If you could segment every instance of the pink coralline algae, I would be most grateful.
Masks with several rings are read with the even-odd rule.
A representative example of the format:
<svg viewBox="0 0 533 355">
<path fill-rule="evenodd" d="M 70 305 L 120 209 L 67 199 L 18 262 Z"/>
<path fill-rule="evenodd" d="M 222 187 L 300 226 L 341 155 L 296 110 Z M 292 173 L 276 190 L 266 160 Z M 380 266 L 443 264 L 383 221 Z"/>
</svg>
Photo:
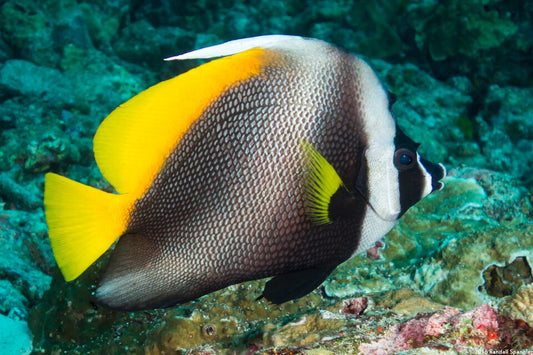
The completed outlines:
<svg viewBox="0 0 533 355">
<path fill-rule="evenodd" d="M 385 333 L 386 337 L 369 344 L 362 344 L 358 347 L 360 352 L 366 354 L 373 354 L 377 355 L 386 354 L 416 348 L 423 346 L 428 337 L 437 337 L 445 333 L 445 328 L 451 318 L 460 313 L 458 309 L 448 307 L 438 312 L 432 313 L 422 313 L 407 322 L 394 325 Z"/>
<path fill-rule="evenodd" d="M 466 313 L 456 308 L 447 307 L 435 313 L 421 313 L 409 321 L 391 326 L 385 333 L 385 337 L 372 343 L 364 343 L 359 346 L 359 352 L 363 354 L 384 355 L 417 348 L 425 347 L 443 350 L 452 349 L 458 351 L 464 351 L 474 348 L 490 350 L 495 349 L 508 349 L 518 345 L 510 342 L 511 339 L 519 339 L 521 330 L 510 326 L 513 322 L 498 315 L 496 311 L 488 304 L 484 304 Z"/>
<path fill-rule="evenodd" d="M 373 260 L 378 260 L 380 257 L 380 253 L 379 249 L 384 247 L 384 244 L 380 241 L 376 241 L 375 244 L 375 246 L 369 249 L 368 249 L 366 253 L 367 257 Z"/>
<path fill-rule="evenodd" d="M 466 313 L 461 317 L 464 319 L 472 319 L 472 326 L 481 333 L 486 336 L 487 339 L 492 340 L 497 339 L 498 335 L 497 331 L 498 331 L 500 325 L 498 319 L 498 315 L 494 309 L 490 306 L 488 304 L 484 304 Z"/>
</svg>

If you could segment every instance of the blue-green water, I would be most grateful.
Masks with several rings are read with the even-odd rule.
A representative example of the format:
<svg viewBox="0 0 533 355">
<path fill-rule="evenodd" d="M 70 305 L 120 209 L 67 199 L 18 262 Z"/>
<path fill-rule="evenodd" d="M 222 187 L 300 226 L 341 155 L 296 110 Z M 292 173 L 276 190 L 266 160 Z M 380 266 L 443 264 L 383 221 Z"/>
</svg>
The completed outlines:
<svg viewBox="0 0 533 355">
<path fill-rule="evenodd" d="M 303 353 L 312 349 L 339 354 L 371 351 L 359 344 L 393 337 L 392 327 L 422 312 L 435 312 L 447 305 L 467 312 L 483 304 L 490 304 L 500 317 L 493 334 L 471 324 L 462 329 L 455 324 L 429 340 L 395 348 L 391 344 L 384 353 L 423 347 L 458 350 L 460 345 L 473 350 L 486 342 L 491 349 L 523 349 L 532 346 L 533 306 L 528 300 L 533 296 L 531 271 L 533 238 L 533 2 L 485 0 L 411 1 L 399 0 L 341 1 L 144 1 L 0 0 L 0 326 L 16 334 L 0 331 L 0 346 L 10 353 L 27 353 L 33 348 L 36 353 L 188 353 L 264 353 L 273 347 Z M 402 129 L 418 143 L 425 158 L 444 163 L 450 172 L 446 188 L 410 210 L 386 237 L 377 260 L 360 255 L 339 268 L 316 292 L 280 307 L 255 300 L 263 286 L 264 280 L 234 286 L 190 303 L 164 311 L 130 313 L 110 312 L 94 305 L 91 295 L 106 257 L 75 282 L 66 284 L 57 270 L 49 243 L 42 202 L 45 172 L 55 172 L 92 186 L 111 191 L 95 165 L 91 141 L 98 125 L 115 107 L 153 84 L 179 74 L 198 64 L 193 62 L 163 62 L 163 58 L 232 39 L 280 33 L 319 38 L 363 56 L 398 100 L 392 109 Z M 341 313 L 346 301 L 365 295 L 371 305 L 359 316 Z"/>
</svg>

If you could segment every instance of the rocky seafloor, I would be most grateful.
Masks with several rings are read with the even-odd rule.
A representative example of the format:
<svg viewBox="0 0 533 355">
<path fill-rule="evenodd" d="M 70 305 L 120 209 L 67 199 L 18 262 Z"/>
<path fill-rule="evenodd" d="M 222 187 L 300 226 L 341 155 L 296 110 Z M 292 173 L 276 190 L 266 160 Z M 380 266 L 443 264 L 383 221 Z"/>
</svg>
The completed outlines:
<svg viewBox="0 0 533 355">
<path fill-rule="evenodd" d="M 341 1 L 198 1 L 144 1 L 0 0 L 0 347 L 5 353 L 96 354 L 233 354 L 460 353 L 526 353 L 533 350 L 533 196 L 533 2 L 488 0 L 406 1 L 397 0 Z M 93 304 L 92 293 L 107 255 L 78 280 L 66 284 L 56 267 L 48 240 L 42 205 L 44 173 L 53 171 L 90 185 L 110 190 L 94 163 L 91 138 L 102 119 L 121 103 L 151 85 L 185 71 L 198 63 L 167 63 L 162 58 L 226 40 L 270 33 L 296 34 L 324 39 L 365 56 L 389 90 L 399 97 L 392 110 L 406 133 L 421 144 L 421 152 L 430 160 L 443 162 L 449 170 L 445 189 L 428 197 L 410 210 L 379 245 L 340 266 L 320 288 L 304 298 L 278 306 L 255 300 L 262 290 L 264 280 L 235 285 L 172 309 L 130 313 L 111 312 Z"/>
</svg>

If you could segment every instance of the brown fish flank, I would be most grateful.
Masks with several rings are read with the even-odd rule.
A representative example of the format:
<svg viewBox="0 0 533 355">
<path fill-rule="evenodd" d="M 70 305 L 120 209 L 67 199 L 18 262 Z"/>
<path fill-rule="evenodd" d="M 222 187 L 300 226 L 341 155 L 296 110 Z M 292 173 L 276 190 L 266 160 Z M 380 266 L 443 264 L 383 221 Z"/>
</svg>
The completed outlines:
<svg viewBox="0 0 533 355">
<path fill-rule="evenodd" d="M 165 295 L 164 299 L 154 299 L 145 307 L 162 306 L 194 299 L 202 295 L 238 282 L 311 269 L 331 269 L 351 256 L 357 246 L 365 205 L 353 211 L 353 218 L 339 223 L 319 226 L 313 224 L 306 215 L 304 199 L 305 169 L 299 138 L 306 138 L 332 165 L 346 184 L 354 185 L 362 162 L 358 160 L 365 144 L 358 112 L 359 103 L 352 57 L 340 52 L 334 58 L 338 64 L 324 63 L 318 68 L 331 67 L 330 72 L 308 68 L 296 58 L 287 57 L 267 65 L 262 73 L 231 88 L 212 104 L 191 127 L 171 154 L 145 195 L 136 202 L 126 233 L 117 245 L 101 285 L 120 285 L 132 277 L 139 288 L 126 287 L 123 297 L 117 287 L 113 287 L 112 300 L 108 300 L 100 293 L 97 300 L 113 308 L 118 308 L 113 302 L 138 302 L 153 295 Z M 312 97 L 300 95 L 302 85 L 306 85 L 315 92 Z M 139 285 L 139 279 L 148 280 L 149 285 Z M 134 245 L 142 238 L 142 248 Z M 148 250 L 153 253 L 151 257 L 144 255 Z"/>
</svg>

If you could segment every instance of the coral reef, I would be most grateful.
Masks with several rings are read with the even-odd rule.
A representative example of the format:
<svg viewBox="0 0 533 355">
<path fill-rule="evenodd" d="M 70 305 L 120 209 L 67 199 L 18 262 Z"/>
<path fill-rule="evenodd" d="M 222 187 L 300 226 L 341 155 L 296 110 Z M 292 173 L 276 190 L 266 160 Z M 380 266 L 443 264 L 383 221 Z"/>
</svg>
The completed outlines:
<svg viewBox="0 0 533 355">
<path fill-rule="evenodd" d="M 407 352 L 485 351 L 484 340 L 491 350 L 520 350 L 532 347 L 531 275 L 533 242 L 533 120 L 533 9 L 530 1 L 462 0 L 277 1 L 259 0 L 251 4 L 241 1 L 141 1 L 7 0 L 0 2 L 0 268 L 0 312 L 5 324 L 22 336 L 21 350 L 27 354 L 30 340 L 24 325 L 27 320 L 34 336 L 34 353 L 170 353 L 207 354 L 239 352 L 250 354 L 343 354 L 386 347 Z M 43 174 L 52 170 L 93 186 L 112 191 L 98 171 L 93 159 L 92 138 L 100 121 L 118 105 L 149 86 L 193 67 L 196 63 L 167 63 L 161 58 L 223 41 L 267 33 L 283 33 L 319 37 L 365 56 L 389 90 L 399 97 L 392 108 L 400 126 L 421 144 L 420 150 L 430 160 L 441 161 L 450 169 L 446 188 L 411 209 L 379 245 L 343 264 L 317 291 L 305 298 L 278 307 L 255 300 L 265 281 L 240 284 L 170 310 L 132 313 L 109 312 L 93 305 L 91 296 L 105 258 L 80 279 L 66 285 L 56 269 L 47 236 L 42 205 Z M 12 333 L 0 335 L 0 346 Z"/>
<path fill-rule="evenodd" d="M 12 318 L 2 315 L 0 315 L 0 331 L 3 335 L 0 339 L 0 347 L 4 354 L 27 354 L 31 352 L 32 346 L 32 336 L 26 322 L 13 320 Z"/>
<path fill-rule="evenodd" d="M 0 312 L 16 320 L 26 320 L 29 308 L 35 305 L 49 287 L 51 277 L 47 275 L 53 264 L 50 248 L 46 236 L 46 227 L 42 221 L 28 213 L 12 211 L 0 211 L 0 239 L 2 246 L 0 250 L 0 268 L 2 301 L 0 305 Z"/>
<path fill-rule="evenodd" d="M 87 290 L 85 285 L 96 284 L 102 262 L 79 279 L 66 285 L 61 275 L 56 271 L 51 287 L 54 292 L 49 292 L 31 314 L 29 321 L 30 327 L 41 332 L 35 332 L 35 351 L 46 353 L 60 349 L 69 353 L 98 354 L 105 350 L 119 354 L 126 346 L 133 353 L 144 353 L 153 354 L 166 353 L 180 349 L 184 352 L 189 349 L 215 344 L 217 349 L 232 349 L 242 351 L 257 343 L 264 345 L 287 344 L 296 337 L 286 330 L 283 336 L 276 331 L 285 324 L 298 321 L 302 314 L 317 313 L 318 304 L 328 304 L 317 293 L 296 302 L 291 302 L 278 306 L 268 304 L 264 301 L 255 301 L 265 283 L 255 282 L 236 285 L 203 297 L 196 301 L 168 310 L 128 313 L 108 311 L 92 304 L 91 290 Z M 320 324 L 321 328 L 316 330 L 326 334 L 333 327 Z M 308 325 L 297 334 L 307 332 L 312 325 Z"/>
<path fill-rule="evenodd" d="M 499 311 L 504 315 L 509 318 L 514 319 L 520 319 L 528 323 L 530 327 L 533 327 L 533 283 L 522 286 L 513 296 L 507 297 L 499 304 Z"/>
<path fill-rule="evenodd" d="M 420 348 L 433 349 L 444 351 L 453 350 L 457 352 L 475 351 L 481 349 L 489 352 L 508 351 L 512 349 L 516 351 L 526 349 L 533 344 L 530 332 L 510 324 L 507 320 L 501 318 L 491 306 L 484 304 L 468 312 L 462 313 L 459 309 L 447 307 L 440 311 L 433 313 L 422 313 L 409 321 L 394 325 L 387 331 L 387 335 L 379 340 L 371 343 L 362 343 L 357 350 L 364 354 L 385 354 Z M 522 345 L 517 347 L 517 343 Z"/>
<path fill-rule="evenodd" d="M 485 281 L 483 287 L 490 296 L 501 297 L 507 296 L 515 293 L 520 286 L 533 282 L 533 278 L 531 272 L 531 267 L 525 257 L 517 257 L 513 262 L 502 266 L 494 265 L 489 266 L 483 273 L 483 278 Z"/>
<path fill-rule="evenodd" d="M 416 9 L 417 33 L 415 38 L 419 47 L 425 47 L 433 59 L 440 61 L 452 56 L 459 54 L 470 56 L 477 55 L 482 51 L 500 46 L 505 40 L 517 32 L 517 26 L 511 19 L 509 13 L 497 10 L 495 6 L 487 6 L 487 1 L 478 0 L 469 2 L 450 1 L 419 4 L 415 5 Z M 469 14 L 468 18 L 461 18 L 455 14 Z M 457 41 L 458 36 L 461 40 Z"/>
<path fill-rule="evenodd" d="M 443 349 L 483 348 L 489 329 L 498 329 L 498 338 L 491 342 L 495 347 L 510 346 L 506 335 L 520 340 L 515 347 L 527 348 L 527 329 L 514 322 L 515 316 L 500 319 L 493 309 L 482 304 L 499 299 L 484 290 L 483 272 L 495 264 L 504 266 L 519 256 L 527 261 L 531 249 L 531 226 L 524 224 L 531 207 L 519 188 L 515 193 L 516 205 L 511 219 L 508 208 L 503 214 L 498 194 L 500 184 L 507 184 L 507 191 L 512 191 L 511 183 L 505 175 L 487 171 L 467 169 L 451 172 L 468 178 L 448 177 L 446 189 L 410 210 L 401 222 L 384 240 L 385 247 L 376 261 L 361 255 L 344 264 L 326 281 L 323 289 L 328 297 L 323 297 L 320 289 L 295 302 L 290 302 L 279 307 L 255 300 L 263 286 L 262 280 L 233 286 L 171 310 L 125 314 L 106 311 L 92 305 L 90 294 L 99 276 L 98 266 L 81 279 L 66 286 L 57 272 L 50 291 L 32 313 L 30 323 L 32 329 L 45 329 L 35 340 L 42 350 L 62 349 L 74 353 L 96 353 L 112 339 L 117 350 L 127 345 L 130 350 L 155 354 L 167 352 L 171 349 L 200 349 L 208 345 L 217 351 L 270 351 L 268 347 L 294 349 L 310 348 L 327 349 L 342 355 L 342 346 L 356 351 L 360 343 L 396 344 L 424 325 L 439 324 L 447 330 L 430 342 L 424 334 L 418 334 L 420 341 L 416 347 Z M 524 268 L 515 266 L 505 272 L 515 275 Z M 466 309 L 477 306 L 478 310 L 463 313 L 457 306 Z M 498 325 L 486 325 L 498 317 Z M 518 285 L 530 279 L 515 279 Z M 462 325 L 468 319 L 475 319 L 467 326 Z M 390 349 L 401 350 L 411 349 L 405 346 Z M 455 343 L 450 341 L 460 336 L 462 340 Z M 482 314 L 491 315 L 490 319 L 481 318 Z M 428 236 L 427 229 L 436 230 Z M 472 327 L 477 331 L 468 333 Z"/>
</svg>

